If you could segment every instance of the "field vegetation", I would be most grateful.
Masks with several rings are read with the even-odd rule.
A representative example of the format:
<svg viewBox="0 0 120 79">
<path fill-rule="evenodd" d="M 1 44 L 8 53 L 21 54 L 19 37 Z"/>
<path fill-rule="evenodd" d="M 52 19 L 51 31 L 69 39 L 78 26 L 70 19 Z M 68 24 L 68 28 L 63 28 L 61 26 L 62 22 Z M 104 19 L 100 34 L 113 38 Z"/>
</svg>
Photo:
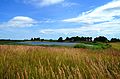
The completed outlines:
<svg viewBox="0 0 120 79">
<path fill-rule="evenodd" d="M 115 42 L 117 43 L 111 43 L 109 44 L 113 47 L 112 48 L 119 50 L 120 50 L 120 42 Z"/>
<path fill-rule="evenodd" d="M 52 47 L 36 46 L 32 46 L 6 45 L 0 45 L 0 79 L 119 79 L 120 77 L 120 51 L 119 49 L 112 48 L 117 45 L 111 44 L 113 47 L 106 49 L 96 49 L 98 50 L 79 48 L 75 48 L 57 47 Z M 119 48 L 119 42 L 117 47 L 118 48 Z"/>
<path fill-rule="evenodd" d="M 76 48 L 82 48 L 95 49 L 106 49 L 111 47 L 111 45 L 107 43 L 94 42 L 84 42 L 82 43 L 77 44 L 73 47 Z"/>
</svg>

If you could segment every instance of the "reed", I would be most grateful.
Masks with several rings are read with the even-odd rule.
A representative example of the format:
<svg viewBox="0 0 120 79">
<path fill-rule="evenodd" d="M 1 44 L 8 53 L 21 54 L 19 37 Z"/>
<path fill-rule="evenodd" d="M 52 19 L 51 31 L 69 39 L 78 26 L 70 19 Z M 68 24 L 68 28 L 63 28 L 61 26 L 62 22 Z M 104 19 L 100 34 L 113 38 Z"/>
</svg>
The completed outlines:
<svg viewBox="0 0 120 79">
<path fill-rule="evenodd" d="M 119 79 L 120 77 L 120 51 L 116 49 L 109 48 L 109 49 L 100 50 L 84 49 L 77 48 L 53 47 L 32 46 L 21 46 L 13 45 L 15 46 L 5 45 L 1 45 L 0 48 L 0 79 Z"/>
</svg>

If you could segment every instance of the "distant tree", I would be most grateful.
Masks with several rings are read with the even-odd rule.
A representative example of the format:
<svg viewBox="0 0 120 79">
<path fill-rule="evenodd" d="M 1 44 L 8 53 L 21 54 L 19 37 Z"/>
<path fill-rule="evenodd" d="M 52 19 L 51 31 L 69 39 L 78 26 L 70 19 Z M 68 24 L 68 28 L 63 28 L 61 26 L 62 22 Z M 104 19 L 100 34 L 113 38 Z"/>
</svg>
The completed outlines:
<svg viewBox="0 0 120 79">
<path fill-rule="evenodd" d="M 40 41 L 40 38 L 36 38 L 36 41 Z"/>
<path fill-rule="evenodd" d="M 49 39 L 50 42 L 53 42 L 53 39 Z"/>
<path fill-rule="evenodd" d="M 35 39 L 31 38 L 31 42 L 32 41 Z"/>
<path fill-rule="evenodd" d="M 40 41 L 40 38 L 31 38 L 31 41 Z"/>
<path fill-rule="evenodd" d="M 92 37 L 91 38 L 90 36 L 89 41 L 92 42 Z"/>
<path fill-rule="evenodd" d="M 66 37 L 65 41 L 76 42 L 85 41 L 89 42 L 92 41 L 92 37 L 85 37 L 81 36 L 83 37 L 75 36 L 77 37 L 70 37 L 72 38 Z"/>
<path fill-rule="evenodd" d="M 78 36 L 76 36 L 75 39 L 75 41 L 80 41 L 80 37 Z"/>
<path fill-rule="evenodd" d="M 63 38 L 61 37 L 59 37 L 58 42 L 63 42 Z"/>
<path fill-rule="evenodd" d="M 72 37 L 68 39 L 72 42 L 76 42 L 80 41 L 80 37 L 78 36 L 74 37 Z"/>
<path fill-rule="evenodd" d="M 65 41 L 70 41 L 70 38 L 68 37 L 66 37 Z"/>
<path fill-rule="evenodd" d="M 120 39 L 114 38 L 113 39 L 112 37 L 111 42 L 120 42 Z"/>
<path fill-rule="evenodd" d="M 44 39 L 41 39 L 41 41 L 44 41 Z"/>
<path fill-rule="evenodd" d="M 69 39 L 70 42 L 74 42 L 74 38 L 72 37 L 70 38 Z"/>
<path fill-rule="evenodd" d="M 34 38 L 34 41 L 38 40 L 36 39 L 38 38 Z"/>
<path fill-rule="evenodd" d="M 92 41 L 92 37 L 87 37 L 85 38 L 87 42 L 91 42 Z"/>
<path fill-rule="evenodd" d="M 86 37 L 82 37 L 84 36 L 80 37 L 80 41 L 86 41 Z"/>
<path fill-rule="evenodd" d="M 103 36 L 100 36 L 93 39 L 95 40 L 93 41 L 98 42 L 108 42 L 108 39 L 107 38 Z"/>
</svg>

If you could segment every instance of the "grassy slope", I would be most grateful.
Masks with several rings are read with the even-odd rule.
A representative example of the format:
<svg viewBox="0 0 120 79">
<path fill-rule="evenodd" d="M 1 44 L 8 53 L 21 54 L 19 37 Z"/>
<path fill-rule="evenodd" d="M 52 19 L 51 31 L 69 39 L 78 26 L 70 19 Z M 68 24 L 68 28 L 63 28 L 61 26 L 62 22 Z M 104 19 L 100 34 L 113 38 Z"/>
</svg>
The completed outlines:
<svg viewBox="0 0 120 79">
<path fill-rule="evenodd" d="M 13 46 L 3 45 L 1 46 L 0 47 L 0 79 L 68 79 L 66 78 L 71 79 L 119 79 L 120 77 L 120 52 L 119 50 L 111 49 L 100 50 L 82 49 L 67 48 L 51 47 L 33 46 Z"/>
</svg>

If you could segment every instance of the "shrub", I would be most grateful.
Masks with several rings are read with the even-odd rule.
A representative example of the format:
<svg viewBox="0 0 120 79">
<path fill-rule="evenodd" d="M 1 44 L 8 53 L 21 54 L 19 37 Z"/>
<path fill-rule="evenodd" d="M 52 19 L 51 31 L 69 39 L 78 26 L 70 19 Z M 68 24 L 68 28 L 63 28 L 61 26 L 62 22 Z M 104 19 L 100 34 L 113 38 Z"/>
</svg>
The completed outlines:
<svg viewBox="0 0 120 79">
<path fill-rule="evenodd" d="M 73 47 L 76 48 L 88 48 L 84 45 L 80 44 L 77 44 Z"/>
</svg>

